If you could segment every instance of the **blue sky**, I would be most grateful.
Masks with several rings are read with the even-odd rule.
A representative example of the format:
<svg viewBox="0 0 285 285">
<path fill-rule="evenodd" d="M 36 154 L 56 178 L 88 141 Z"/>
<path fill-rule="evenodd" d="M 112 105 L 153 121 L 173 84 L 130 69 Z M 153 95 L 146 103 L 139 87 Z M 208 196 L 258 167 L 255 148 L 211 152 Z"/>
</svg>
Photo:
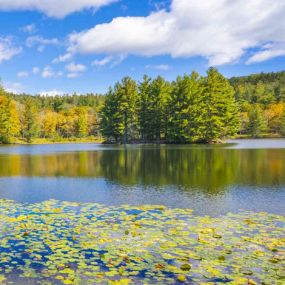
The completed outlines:
<svg viewBox="0 0 285 285">
<path fill-rule="evenodd" d="M 250 0 L 246 2 L 239 0 L 207 0 L 203 1 L 187 0 L 75 0 L 71 3 L 67 0 L 13 0 L 0 0 L 0 77 L 5 88 L 14 92 L 39 93 L 70 93 L 105 92 L 108 87 L 125 76 L 131 76 L 139 81 L 145 73 L 151 76 L 161 75 L 170 80 L 180 74 L 189 73 L 194 70 L 202 74 L 213 64 L 227 77 L 262 72 L 280 71 L 285 69 L 285 25 L 283 19 L 285 11 L 285 4 L 283 0 L 270 1 L 266 0 Z"/>
</svg>

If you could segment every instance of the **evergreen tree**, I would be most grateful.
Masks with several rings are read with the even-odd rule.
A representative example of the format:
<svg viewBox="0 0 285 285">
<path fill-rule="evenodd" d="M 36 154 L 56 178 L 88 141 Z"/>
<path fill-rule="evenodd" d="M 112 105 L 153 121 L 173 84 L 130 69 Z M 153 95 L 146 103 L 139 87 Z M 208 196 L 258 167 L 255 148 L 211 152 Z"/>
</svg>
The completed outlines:
<svg viewBox="0 0 285 285">
<path fill-rule="evenodd" d="M 106 96 L 105 104 L 103 106 L 101 112 L 101 117 L 100 126 L 102 134 L 107 140 L 107 142 L 113 142 L 118 143 L 120 139 L 121 135 L 120 128 L 119 130 L 120 120 L 120 115 L 118 112 L 118 101 L 115 95 L 114 90 L 110 88 L 108 93 Z"/>
<path fill-rule="evenodd" d="M 101 129 L 103 134 L 107 139 L 107 141 L 113 141 L 123 143 L 129 143 L 131 140 L 138 139 L 138 116 L 137 118 L 138 94 L 137 85 L 135 81 L 128 77 L 125 77 L 121 82 L 116 84 L 114 90 L 110 89 L 109 93 L 107 96 L 105 104 L 102 109 Z"/>
<path fill-rule="evenodd" d="M 142 82 L 141 83 L 140 82 L 138 87 L 139 91 L 138 108 L 138 115 L 139 127 L 140 137 L 144 142 L 148 141 L 152 139 L 152 129 L 151 118 L 152 114 L 150 106 L 151 102 L 150 97 L 151 78 L 145 75 Z"/>
<path fill-rule="evenodd" d="M 203 120 L 202 118 L 203 125 L 201 128 L 202 133 L 201 140 L 207 142 L 212 142 L 235 134 L 238 130 L 239 125 L 238 116 L 238 108 L 234 96 L 234 91 L 227 79 L 222 76 L 215 68 L 210 68 L 207 73 L 207 77 L 205 78 L 203 94 L 201 102 L 203 113 Z"/>
<path fill-rule="evenodd" d="M 169 103 L 170 115 L 169 132 L 168 137 L 168 141 L 173 142 L 187 143 L 188 142 L 194 142 L 200 139 L 201 135 L 202 113 L 201 107 L 202 107 L 201 103 L 203 87 L 201 84 L 201 79 L 197 73 L 193 72 L 190 76 L 184 75 L 184 77 L 178 77 L 176 81 L 173 85 L 173 90 L 170 102 Z"/>
<path fill-rule="evenodd" d="M 149 115 L 148 121 L 149 120 L 150 127 L 148 130 L 149 138 L 153 141 L 159 141 L 166 138 L 168 129 L 168 111 L 167 107 L 171 94 L 171 85 L 167 82 L 161 77 L 159 76 L 151 82 L 150 87 L 150 94 L 149 99 L 150 101 L 148 113 Z"/>
<path fill-rule="evenodd" d="M 259 137 L 266 129 L 266 123 L 265 121 L 263 112 L 261 108 L 258 104 L 257 104 L 250 106 L 249 114 L 248 133 L 253 137 Z"/>
</svg>

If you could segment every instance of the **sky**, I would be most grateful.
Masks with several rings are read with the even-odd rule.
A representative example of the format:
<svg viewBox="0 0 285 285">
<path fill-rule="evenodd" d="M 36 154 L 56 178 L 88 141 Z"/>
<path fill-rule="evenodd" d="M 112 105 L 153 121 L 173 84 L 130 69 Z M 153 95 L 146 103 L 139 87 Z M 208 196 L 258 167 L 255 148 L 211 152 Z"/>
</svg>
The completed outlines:
<svg viewBox="0 0 285 285">
<path fill-rule="evenodd" d="M 105 93 L 111 85 L 125 76 L 130 76 L 137 80 L 141 80 L 144 74 L 154 77 L 160 75 L 172 81 L 179 75 L 190 73 L 194 70 L 204 75 L 210 66 L 215 66 L 227 77 L 244 75 L 261 72 L 268 72 L 285 70 L 285 0 L 202 0 L 85 0 L 0 0 L 0 73 L 1 83 L 6 90 L 17 93 L 59 95 L 69 93 Z"/>
</svg>

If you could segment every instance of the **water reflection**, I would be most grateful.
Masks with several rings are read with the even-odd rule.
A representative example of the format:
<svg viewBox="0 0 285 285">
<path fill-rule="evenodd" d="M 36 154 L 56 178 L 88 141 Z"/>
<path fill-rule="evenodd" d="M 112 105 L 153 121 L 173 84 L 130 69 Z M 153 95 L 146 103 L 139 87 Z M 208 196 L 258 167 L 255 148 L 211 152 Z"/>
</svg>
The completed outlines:
<svg viewBox="0 0 285 285">
<path fill-rule="evenodd" d="M 12 148 L 5 152 L 5 148 L 0 148 L 0 198 L 6 198 L 31 203 L 52 199 L 86 202 L 96 202 L 110 205 L 127 204 L 163 204 L 171 207 L 194 208 L 197 213 L 215 215 L 237 210 L 241 208 L 251 210 L 272 212 L 285 214 L 285 180 L 285 148 L 239 148 L 235 145 L 219 146 L 136 146 L 123 147 L 84 145 L 80 145 L 76 152 L 76 145 L 59 147 L 60 152 L 55 146 L 20 147 Z"/>
<path fill-rule="evenodd" d="M 53 177 L 82 177 L 97 178 L 101 177 L 120 184 L 130 186 L 134 185 L 157 186 L 182 186 L 186 188 L 198 188 L 210 192 L 218 192 L 232 185 L 257 185 L 261 186 L 280 185 L 285 185 L 285 149 L 246 149 L 208 148 L 193 148 L 156 147 L 152 148 L 138 148 L 97 151 L 85 151 L 70 153 L 60 153 L 40 155 L 22 155 L 18 154 L 0 155 L 0 177 L 22 176 Z"/>
</svg>

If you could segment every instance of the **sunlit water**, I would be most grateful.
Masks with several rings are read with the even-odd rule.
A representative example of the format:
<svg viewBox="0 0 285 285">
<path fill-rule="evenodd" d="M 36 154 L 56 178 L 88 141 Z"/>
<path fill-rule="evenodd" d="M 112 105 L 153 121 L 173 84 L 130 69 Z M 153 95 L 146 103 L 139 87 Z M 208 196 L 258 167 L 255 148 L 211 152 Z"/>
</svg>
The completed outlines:
<svg viewBox="0 0 285 285">
<path fill-rule="evenodd" d="M 153 145 L 143 146 L 137 145 L 125 146 L 111 146 L 92 144 L 72 144 L 56 145 L 0 146 L 0 198 L 12 199 L 18 202 L 34 203 L 52 199 L 75 202 L 94 202 L 109 205 L 131 204 L 129 205 L 157 204 L 180 208 L 193 208 L 195 214 L 221 215 L 231 211 L 236 212 L 241 209 L 281 214 L 285 215 L 285 139 L 279 139 L 270 140 L 243 140 L 231 141 L 225 145 L 205 145 L 159 146 Z"/>
</svg>

